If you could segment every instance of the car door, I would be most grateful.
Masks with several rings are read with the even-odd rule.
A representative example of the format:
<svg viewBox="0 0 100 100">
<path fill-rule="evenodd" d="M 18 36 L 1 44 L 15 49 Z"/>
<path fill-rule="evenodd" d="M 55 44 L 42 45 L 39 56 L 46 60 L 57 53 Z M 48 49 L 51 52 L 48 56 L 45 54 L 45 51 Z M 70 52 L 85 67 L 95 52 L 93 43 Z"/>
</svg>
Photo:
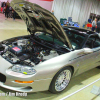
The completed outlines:
<svg viewBox="0 0 100 100">
<path fill-rule="evenodd" d="M 93 47 L 94 57 L 95 61 L 94 65 L 96 66 L 100 66 L 100 37 L 97 35 L 95 38 L 94 44 Z"/>
<path fill-rule="evenodd" d="M 80 61 L 79 66 L 78 74 L 82 73 L 95 67 L 100 65 L 100 40 L 98 36 L 99 35 L 91 35 L 88 39 L 86 43 L 84 48 L 82 49 L 86 48 L 90 48 L 93 52 L 93 53 L 84 54 L 80 57 Z"/>
</svg>

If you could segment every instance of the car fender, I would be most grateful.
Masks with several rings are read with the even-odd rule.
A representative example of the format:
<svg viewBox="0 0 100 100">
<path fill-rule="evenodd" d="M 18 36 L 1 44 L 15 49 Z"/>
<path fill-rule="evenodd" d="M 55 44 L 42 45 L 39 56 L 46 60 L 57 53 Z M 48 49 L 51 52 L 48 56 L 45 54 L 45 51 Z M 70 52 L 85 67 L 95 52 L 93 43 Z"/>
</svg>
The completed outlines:
<svg viewBox="0 0 100 100">
<path fill-rule="evenodd" d="M 81 55 L 77 55 L 81 52 L 82 52 L 83 49 L 79 50 L 77 50 L 69 52 L 70 53 L 63 54 L 59 56 L 53 58 L 43 62 L 35 66 L 34 68 L 37 72 L 35 76 L 35 78 L 36 80 L 41 79 L 49 78 L 53 78 L 56 73 L 61 69 L 64 67 L 69 66 L 73 66 L 74 68 L 74 73 L 78 70 L 79 66 L 77 66 L 78 64 L 79 56 Z"/>
</svg>

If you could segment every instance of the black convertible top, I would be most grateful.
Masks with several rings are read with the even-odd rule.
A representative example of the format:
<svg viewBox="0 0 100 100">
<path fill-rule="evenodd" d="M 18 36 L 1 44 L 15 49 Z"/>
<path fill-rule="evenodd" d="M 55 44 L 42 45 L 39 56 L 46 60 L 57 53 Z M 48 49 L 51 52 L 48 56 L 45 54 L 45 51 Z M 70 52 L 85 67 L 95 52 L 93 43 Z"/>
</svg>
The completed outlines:
<svg viewBox="0 0 100 100">
<path fill-rule="evenodd" d="M 71 31 L 71 30 L 82 34 L 85 35 L 89 35 L 96 34 L 98 33 L 85 29 L 76 27 L 70 26 L 63 26 L 63 28 Z"/>
</svg>

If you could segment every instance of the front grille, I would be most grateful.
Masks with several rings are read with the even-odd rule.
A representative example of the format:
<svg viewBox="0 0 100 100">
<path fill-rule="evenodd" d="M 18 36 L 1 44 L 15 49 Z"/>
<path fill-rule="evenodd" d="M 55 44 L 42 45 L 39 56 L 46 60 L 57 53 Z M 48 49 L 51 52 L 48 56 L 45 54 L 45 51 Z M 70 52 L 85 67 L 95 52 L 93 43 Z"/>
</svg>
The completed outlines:
<svg viewBox="0 0 100 100">
<path fill-rule="evenodd" d="M 1 73 L 0 74 L 0 82 L 1 82 L 5 83 L 6 79 L 6 76 Z"/>
</svg>

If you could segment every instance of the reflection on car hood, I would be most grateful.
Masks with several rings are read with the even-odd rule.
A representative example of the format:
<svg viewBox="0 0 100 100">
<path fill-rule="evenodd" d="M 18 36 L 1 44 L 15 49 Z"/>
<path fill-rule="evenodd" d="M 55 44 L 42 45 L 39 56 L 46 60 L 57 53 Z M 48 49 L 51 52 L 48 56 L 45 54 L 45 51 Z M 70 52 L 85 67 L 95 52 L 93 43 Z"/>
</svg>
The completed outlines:
<svg viewBox="0 0 100 100">
<path fill-rule="evenodd" d="M 71 49 L 72 49 L 71 43 L 70 42 L 67 36 L 59 22 L 56 18 L 52 13 L 36 4 L 34 4 L 24 0 L 12 0 L 11 5 L 12 7 L 19 15 L 25 22 L 27 26 L 27 30 L 32 34 L 34 34 L 36 32 L 45 32 L 51 34 L 57 38 L 65 44 Z"/>
</svg>

